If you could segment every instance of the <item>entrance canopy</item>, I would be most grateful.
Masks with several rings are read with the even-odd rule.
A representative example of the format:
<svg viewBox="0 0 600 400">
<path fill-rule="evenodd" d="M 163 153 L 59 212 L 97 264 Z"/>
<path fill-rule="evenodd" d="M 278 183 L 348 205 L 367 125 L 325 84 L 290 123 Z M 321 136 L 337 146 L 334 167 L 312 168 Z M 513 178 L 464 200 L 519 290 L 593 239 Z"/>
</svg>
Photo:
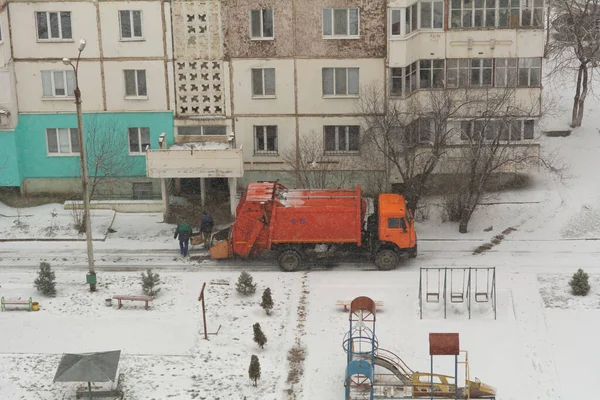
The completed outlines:
<svg viewBox="0 0 600 400">
<path fill-rule="evenodd" d="M 146 150 L 146 175 L 151 178 L 237 178 L 243 176 L 243 162 L 242 149 L 219 148 L 222 146 L 208 146 L 204 144 L 187 143 L 183 145 L 175 145 L 168 149 Z"/>
</svg>

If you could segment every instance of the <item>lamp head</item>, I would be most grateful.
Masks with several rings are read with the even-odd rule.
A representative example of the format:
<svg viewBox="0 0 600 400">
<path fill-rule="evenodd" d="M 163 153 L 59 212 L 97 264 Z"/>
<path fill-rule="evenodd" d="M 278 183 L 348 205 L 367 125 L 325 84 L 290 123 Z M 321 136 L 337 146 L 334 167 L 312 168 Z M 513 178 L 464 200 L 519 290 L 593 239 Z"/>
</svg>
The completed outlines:
<svg viewBox="0 0 600 400">
<path fill-rule="evenodd" d="M 62 60 L 63 64 L 68 66 L 71 65 L 71 60 L 68 58 L 63 58 Z"/>
<path fill-rule="evenodd" d="M 78 49 L 80 52 L 84 50 L 86 45 L 86 40 L 84 39 L 80 39 L 79 45 Z"/>
</svg>

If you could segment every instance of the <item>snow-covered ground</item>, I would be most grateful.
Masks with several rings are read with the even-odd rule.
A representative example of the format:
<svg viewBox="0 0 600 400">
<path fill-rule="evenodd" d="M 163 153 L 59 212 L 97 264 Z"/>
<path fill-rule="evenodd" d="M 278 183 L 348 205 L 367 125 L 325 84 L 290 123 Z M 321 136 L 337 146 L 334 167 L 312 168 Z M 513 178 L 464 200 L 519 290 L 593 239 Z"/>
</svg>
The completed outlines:
<svg viewBox="0 0 600 400">
<path fill-rule="evenodd" d="M 600 180 L 595 176 L 600 167 L 600 116 L 593 112 L 600 102 L 592 98 L 588 103 L 584 126 L 566 138 L 540 138 L 546 155 L 560 149 L 560 157 L 571 165 L 565 180 L 541 171 L 527 190 L 495 194 L 475 212 L 468 235 L 459 235 L 455 224 L 441 222 L 437 211 L 417 226 L 420 256 L 389 272 L 374 271 L 371 265 L 345 261 L 329 270 L 322 268 L 291 274 L 282 273 L 266 262 L 214 262 L 201 258 L 181 259 L 172 236 L 174 226 L 163 223 L 159 214 L 128 214 L 93 211 L 94 243 L 98 273 L 98 293 L 87 292 L 85 241 L 71 228 L 71 214 L 58 204 L 17 210 L 0 204 L 0 239 L 9 240 L 0 243 L 0 296 L 32 298 L 42 306 L 39 312 L 0 312 L 0 399 L 73 399 L 77 384 L 51 383 L 62 353 L 121 350 L 124 399 L 268 399 L 343 400 L 346 357 L 341 344 L 348 329 L 348 313 L 334 303 L 363 295 L 385 303 L 377 312 L 376 331 L 380 347 L 398 354 L 413 370 L 429 372 L 428 334 L 432 332 L 459 332 L 461 349 L 468 350 L 471 377 L 497 388 L 499 400 L 563 400 L 593 398 L 596 360 L 600 358 L 596 337 L 600 322 Z M 451 304 L 445 320 L 440 304 L 425 303 L 422 320 L 419 316 L 419 267 L 457 267 L 496 267 L 497 291 L 497 320 L 493 316 L 490 303 L 473 303 L 469 320 L 465 303 Z M 141 294 L 140 271 L 149 266 L 161 273 L 162 290 L 148 311 L 139 303 L 125 302 L 122 309 L 104 306 L 104 299 L 116 294 Z M 546 117 L 545 128 L 555 130 L 567 128 L 570 102 L 568 89 L 546 83 L 545 101 L 555 107 Z M 32 288 L 38 262 L 49 261 L 57 272 L 57 297 L 45 299 Z M 568 280 L 579 267 L 590 273 L 591 293 L 578 299 L 570 294 Z M 304 350 L 303 373 L 297 383 L 290 382 L 288 352 L 298 344 Z M 250 270 L 258 286 L 256 294 L 244 298 L 235 292 L 235 282 L 242 269 Z M 197 298 L 203 282 L 207 282 L 207 331 L 219 333 L 204 341 L 201 308 Z M 247 377 L 251 354 L 258 354 L 263 372 L 256 388 Z M 489 251 L 474 256 L 473 249 L 511 227 L 515 229 Z M 271 287 L 276 307 L 270 317 L 259 307 L 261 292 Z M 259 321 L 269 341 L 262 350 L 252 341 L 252 325 Z M 435 373 L 454 374 L 451 358 L 435 357 Z M 192 256 L 204 255 L 202 246 L 194 246 Z"/>
</svg>

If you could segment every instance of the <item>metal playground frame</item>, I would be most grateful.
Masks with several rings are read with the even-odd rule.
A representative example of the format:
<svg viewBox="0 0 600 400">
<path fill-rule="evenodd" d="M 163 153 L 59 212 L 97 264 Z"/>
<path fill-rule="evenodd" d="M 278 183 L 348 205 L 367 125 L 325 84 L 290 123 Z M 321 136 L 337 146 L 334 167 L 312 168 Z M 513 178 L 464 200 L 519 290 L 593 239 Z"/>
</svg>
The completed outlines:
<svg viewBox="0 0 600 400">
<path fill-rule="evenodd" d="M 423 319 L 423 302 L 430 303 L 439 303 L 443 300 L 444 312 L 444 318 L 447 318 L 447 303 L 449 298 L 451 303 L 466 303 L 468 311 L 469 319 L 471 318 L 471 306 L 472 300 L 478 303 L 491 303 L 495 319 L 497 318 L 496 305 L 496 274 L 495 267 L 420 267 L 419 290 L 420 319 Z"/>
</svg>

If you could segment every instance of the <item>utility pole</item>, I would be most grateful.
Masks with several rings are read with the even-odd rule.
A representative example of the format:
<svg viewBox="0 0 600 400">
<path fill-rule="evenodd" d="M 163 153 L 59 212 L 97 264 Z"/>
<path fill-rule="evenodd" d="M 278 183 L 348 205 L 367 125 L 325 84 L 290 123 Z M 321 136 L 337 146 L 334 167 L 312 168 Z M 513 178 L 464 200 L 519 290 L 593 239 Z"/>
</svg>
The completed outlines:
<svg viewBox="0 0 600 400">
<path fill-rule="evenodd" d="M 85 47 L 86 41 L 81 38 L 78 50 L 79 51 L 75 66 L 69 58 L 63 58 L 63 63 L 73 68 L 75 76 L 75 87 L 74 91 L 77 116 L 78 136 L 80 151 L 80 157 L 82 180 L 82 190 L 84 209 L 84 217 L 89 271 L 85 279 L 90 286 L 90 292 L 96 291 L 96 275 L 94 262 L 90 210 L 89 185 L 89 179 L 87 169 L 87 165 L 86 148 L 84 140 L 81 99 L 81 92 L 78 83 L 78 67 L 81 54 Z"/>
</svg>

